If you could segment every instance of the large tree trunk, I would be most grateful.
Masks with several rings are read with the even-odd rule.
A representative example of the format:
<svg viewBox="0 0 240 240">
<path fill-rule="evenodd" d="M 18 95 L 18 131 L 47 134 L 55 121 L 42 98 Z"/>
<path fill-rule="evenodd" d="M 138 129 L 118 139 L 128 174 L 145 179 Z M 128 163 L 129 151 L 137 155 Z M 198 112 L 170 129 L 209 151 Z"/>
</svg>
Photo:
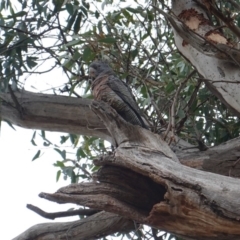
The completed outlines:
<svg viewBox="0 0 240 240">
<path fill-rule="evenodd" d="M 60 203 L 74 203 L 96 209 L 104 210 L 124 217 L 142 223 L 186 237 L 194 239 L 235 239 L 240 238 L 240 203 L 239 180 L 232 178 L 202 171 L 187 167 L 180 164 L 177 157 L 159 135 L 153 133 L 140 127 L 127 123 L 113 110 L 107 105 L 103 103 L 93 102 L 92 109 L 103 121 L 106 127 L 111 134 L 117 147 L 115 154 L 111 156 L 102 157 L 94 163 L 103 166 L 96 177 L 97 182 L 78 184 L 74 184 L 60 189 L 54 194 L 41 193 L 40 197 Z"/>
<path fill-rule="evenodd" d="M 240 51 L 232 46 L 233 45 L 219 30 L 216 26 L 212 26 L 207 16 L 207 12 L 216 14 L 215 7 L 213 1 L 197 0 L 172 0 L 172 10 L 175 16 L 166 15 L 173 28 L 176 46 L 179 50 L 192 64 L 203 77 L 204 82 L 209 89 L 215 95 L 235 114 L 240 118 Z M 232 29 L 234 25 L 228 22 L 224 23 Z M 239 29 L 237 33 L 239 34 Z"/>
<path fill-rule="evenodd" d="M 2 102 L 2 118 L 23 127 L 59 131 L 71 132 L 100 137 L 112 142 L 116 147 L 115 154 L 99 158 L 94 164 L 102 166 L 96 177 L 96 182 L 80 184 L 75 184 L 59 189 L 55 194 L 41 193 L 40 197 L 60 203 L 74 203 L 109 212 L 140 223 L 171 232 L 189 239 L 240 239 L 240 202 L 239 179 L 230 177 L 240 177 L 239 163 L 240 153 L 240 137 L 219 146 L 211 148 L 204 152 L 184 150 L 182 145 L 188 146 L 181 139 L 174 145 L 168 146 L 160 136 L 149 131 L 125 122 L 115 111 L 105 104 L 88 100 L 29 93 L 24 91 L 16 95 L 21 108 L 18 107 L 10 94 L 1 94 Z M 232 47 L 228 40 L 212 27 L 208 21 L 205 8 L 212 10 L 211 1 L 203 1 L 175 0 L 172 5 L 173 15 L 164 14 L 169 20 L 174 30 L 176 44 L 180 51 L 196 68 L 211 91 L 230 109 L 239 117 L 240 113 L 240 86 L 239 82 L 240 70 L 239 65 L 240 55 L 239 51 Z M 30 239 L 41 239 L 43 233 L 38 229 Z M 26 239 L 25 236 L 29 236 L 31 229 L 16 239 Z M 59 240 L 63 233 L 59 231 Z M 96 237 L 96 233 L 87 238 Z M 47 234 L 45 239 L 52 239 Z M 202 2 L 201 8 L 197 3 Z M 73 224 L 66 229 L 72 228 Z"/>
</svg>

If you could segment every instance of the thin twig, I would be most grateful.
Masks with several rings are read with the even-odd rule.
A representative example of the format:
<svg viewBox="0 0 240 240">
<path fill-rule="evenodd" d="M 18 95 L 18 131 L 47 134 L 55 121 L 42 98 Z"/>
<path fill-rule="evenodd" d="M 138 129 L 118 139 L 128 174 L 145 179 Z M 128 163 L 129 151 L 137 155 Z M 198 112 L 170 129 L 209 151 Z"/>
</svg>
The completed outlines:
<svg viewBox="0 0 240 240">
<path fill-rule="evenodd" d="M 50 213 L 46 212 L 35 206 L 28 203 L 26 207 L 39 215 L 43 217 L 48 219 L 52 219 L 52 220 L 56 218 L 65 217 L 80 215 L 84 215 L 89 216 L 94 214 L 98 212 L 99 212 L 99 210 L 91 209 L 81 209 L 68 211 L 58 212 Z"/>
</svg>

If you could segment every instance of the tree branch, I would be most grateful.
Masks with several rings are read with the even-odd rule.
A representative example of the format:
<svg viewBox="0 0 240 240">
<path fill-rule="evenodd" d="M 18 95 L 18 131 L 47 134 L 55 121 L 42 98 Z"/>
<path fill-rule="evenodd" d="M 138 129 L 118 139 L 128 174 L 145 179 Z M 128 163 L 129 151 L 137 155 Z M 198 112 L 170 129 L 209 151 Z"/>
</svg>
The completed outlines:
<svg viewBox="0 0 240 240">
<path fill-rule="evenodd" d="M 93 100 L 46 94 L 33 93 L 22 90 L 21 93 L 15 91 L 14 93 L 24 110 L 23 118 L 21 118 L 18 110 L 12 106 L 14 103 L 10 93 L 0 93 L 0 97 L 4 100 L 1 107 L 2 111 L 2 119 L 10 121 L 12 123 L 25 128 L 39 129 L 53 131 L 73 133 L 78 134 L 95 136 L 104 139 L 114 142 L 109 132 L 103 123 L 89 107 Z M 172 143 L 171 148 L 176 154 L 181 163 L 184 165 L 202 170 L 229 176 L 229 171 L 231 168 L 231 176 L 240 177 L 240 168 L 237 166 L 232 169 L 232 164 L 239 158 L 239 148 L 240 138 L 236 138 L 218 146 L 213 147 L 202 153 L 195 149 L 189 149 L 193 146 L 175 136 L 176 138 L 176 143 Z M 161 142 L 165 143 L 160 136 L 156 134 L 156 142 Z M 129 133 L 126 129 L 128 136 L 132 131 L 132 125 L 129 124 Z"/>
<path fill-rule="evenodd" d="M 135 226 L 133 221 L 124 218 L 111 213 L 107 213 L 102 211 L 91 216 L 80 220 L 71 222 L 55 223 L 48 223 L 38 224 L 30 228 L 12 240 L 29 240 L 52 239 L 59 239 L 66 240 L 64 239 L 79 240 L 79 239 L 86 240 L 92 240 L 100 238 L 114 233 L 118 231 L 121 233 L 124 232 L 128 232 L 135 229 Z"/>
<path fill-rule="evenodd" d="M 81 209 L 68 211 L 60 212 L 48 213 L 33 205 L 29 204 L 27 204 L 27 208 L 31 210 L 41 216 L 45 218 L 54 220 L 55 218 L 66 217 L 80 215 L 85 215 L 89 216 L 98 213 L 96 212 L 100 212 L 98 210 L 88 209 Z"/>
<path fill-rule="evenodd" d="M 89 106 L 92 101 L 88 99 L 80 99 L 71 97 L 51 95 L 49 94 L 32 93 L 21 89 L 21 92 L 14 92 L 14 94 L 24 111 L 21 117 L 18 110 L 13 107 L 15 103 L 10 93 L 0 93 L 0 98 L 2 98 L 2 119 L 10 122 L 14 124 L 25 128 L 38 129 L 53 131 L 64 132 L 87 135 L 94 136 L 107 140 L 111 142 L 111 136 L 98 117 L 90 110 Z"/>
</svg>

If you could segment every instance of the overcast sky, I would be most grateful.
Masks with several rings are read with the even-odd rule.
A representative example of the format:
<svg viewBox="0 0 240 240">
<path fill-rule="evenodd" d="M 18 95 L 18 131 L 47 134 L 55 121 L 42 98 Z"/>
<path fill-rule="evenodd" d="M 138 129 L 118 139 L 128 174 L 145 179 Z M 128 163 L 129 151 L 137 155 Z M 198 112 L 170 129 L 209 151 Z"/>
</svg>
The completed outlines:
<svg viewBox="0 0 240 240">
<path fill-rule="evenodd" d="M 23 129 L 16 127 L 16 131 L 12 130 L 7 124 L 3 122 L 1 127 L 0 148 L 1 170 L 0 180 L 1 194 L 0 215 L 2 225 L 1 232 L 1 239 L 11 239 L 35 224 L 45 222 L 52 221 L 41 217 L 35 213 L 26 208 L 26 204 L 32 204 L 41 208 L 45 211 L 51 212 L 58 211 L 64 211 L 75 205 L 70 204 L 60 205 L 59 204 L 47 201 L 38 197 L 39 192 L 47 192 L 52 193 L 61 187 L 70 184 L 62 179 L 56 184 L 56 175 L 57 169 L 51 165 L 60 157 L 53 151 L 46 151 L 42 157 L 32 162 L 31 160 L 37 151 L 38 147 L 34 147 L 30 142 L 33 132 L 32 130 Z M 64 218 L 56 221 L 66 221 L 73 220 L 73 218 Z M 59 134 L 55 134 L 57 139 Z"/>
<path fill-rule="evenodd" d="M 16 132 L 6 123 L 2 122 L 1 126 L 0 145 L 0 152 L 1 168 L 0 183 L 1 191 L 0 218 L 4 228 L 1 228 L 1 239 L 11 239 L 37 223 L 47 222 L 53 220 L 48 220 L 27 209 L 26 204 L 32 204 L 37 206 L 43 210 L 50 212 L 67 210 L 76 205 L 70 204 L 62 205 L 44 200 L 38 197 L 39 192 L 47 192 L 52 193 L 58 190 L 60 187 L 68 185 L 71 181 L 66 181 L 61 178 L 57 184 L 56 179 L 56 172 L 60 169 L 53 166 L 53 163 L 57 160 L 62 160 L 60 155 L 52 149 L 48 149 L 43 146 L 41 138 L 36 137 L 36 142 L 39 146 L 32 146 L 31 139 L 33 134 L 33 130 L 20 128 L 15 126 Z M 44 76 L 40 75 L 28 78 L 24 85 L 25 89 L 30 91 L 43 90 L 50 89 L 54 86 L 60 86 L 67 80 L 59 69 Z M 60 145 L 60 136 L 66 133 L 55 133 L 47 132 L 47 137 L 51 139 L 55 143 Z M 42 156 L 34 161 L 31 160 L 39 149 L 45 153 Z M 77 216 L 73 218 L 64 218 L 56 220 L 63 221 L 76 220 Z"/>
</svg>

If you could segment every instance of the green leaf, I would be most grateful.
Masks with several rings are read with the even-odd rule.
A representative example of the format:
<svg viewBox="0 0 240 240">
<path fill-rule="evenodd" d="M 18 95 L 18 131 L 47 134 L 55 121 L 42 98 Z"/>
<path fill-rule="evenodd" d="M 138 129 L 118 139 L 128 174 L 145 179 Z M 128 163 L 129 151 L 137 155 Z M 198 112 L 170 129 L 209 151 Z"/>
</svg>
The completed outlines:
<svg viewBox="0 0 240 240">
<path fill-rule="evenodd" d="M 60 137 L 61 139 L 60 143 L 62 144 L 66 142 L 68 140 L 69 136 L 62 136 Z"/>
<path fill-rule="evenodd" d="M 41 151 L 42 150 L 38 150 L 34 157 L 33 157 L 32 161 L 33 161 L 40 157 Z"/>
<path fill-rule="evenodd" d="M 55 14 L 61 10 L 62 6 L 64 0 L 52 0 L 52 4 L 53 3 L 55 7 L 52 14 L 54 15 Z"/>
<path fill-rule="evenodd" d="M 76 153 L 76 155 L 78 159 L 83 158 L 85 158 L 87 156 L 84 152 L 82 148 L 83 147 L 79 147 Z"/>
<path fill-rule="evenodd" d="M 83 61 L 88 62 L 92 61 L 95 57 L 95 53 L 90 49 L 92 48 L 86 47 L 83 52 L 83 53 L 82 57 Z"/>
<path fill-rule="evenodd" d="M 74 64 L 75 62 L 74 63 L 73 59 L 69 59 L 71 60 L 66 60 L 68 61 L 64 62 L 63 66 L 68 69 L 70 70 Z"/>
<path fill-rule="evenodd" d="M 166 89 L 165 89 L 168 94 L 169 94 L 175 90 L 175 86 L 172 81 L 170 81 L 167 86 Z"/>
<path fill-rule="evenodd" d="M 79 13 L 76 20 L 73 29 L 74 27 L 74 33 L 77 34 L 79 32 L 80 28 L 80 26 L 82 18 L 82 13 Z"/>
<path fill-rule="evenodd" d="M 75 51 L 73 57 L 72 58 L 73 60 L 77 60 L 81 58 L 81 54 L 77 51 Z"/>
<path fill-rule="evenodd" d="M 90 4 L 84 0 L 82 0 L 82 3 L 85 8 L 88 9 L 90 8 Z"/>
<path fill-rule="evenodd" d="M 74 6 L 70 3 L 68 3 L 65 5 L 67 10 L 69 14 L 69 15 L 73 15 L 74 11 Z"/>
<path fill-rule="evenodd" d="M 27 56 L 26 61 L 27 64 L 30 69 L 31 69 L 38 65 L 38 63 L 33 60 L 37 60 L 37 58 L 35 57 L 31 57 Z"/>
<path fill-rule="evenodd" d="M 66 151 L 64 150 L 62 151 L 56 148 L 53 149 L 58 152 L 65 161 L 66 158 Z"/>
<path fill-rule="evenodd" d="M 12 17 L 18 17 L 26 16 L 27 12 L 23 11 L 21 11 L 19 12 L 14 14 L 14 16 L 12 14 Z"/>
<path fill-rule="evenodd" d="M 12 129 L 16 131 L 16 130 L 12 124 L 12 123 L 7 120 L 4 120 Z"/>
<path fill-rule="evenodd" d="M 103 38 L 99 40 L 97 41 L 100 42 L 111 44 L 116 43 L 116 39 L 111 37 L 105 37 L 107 38 Z"/>
<path fill-rule="evenodd" d="M 77 178 L 75 173 L 76 172 L 72 171 L 71 176 L 71 183 L 76 183 L 77 182 Z"/>
<path fill-rule="evenodd" d="M 141 8 L 135 9 L 136 8 L 127 7 L 126 10 L 130 11 L 128 12 L 137 13 L 142 13 L 143 10 Z"/>
<path fill-rule="evenodd" d="M 84 43 L 84 41 L 77 39 L 75 39 L 71 41 L 66 44 L 65 46 L 69 47 L 70 46 L 78 45 Z"/>
<path fill-rule="evenodd" d="M 63 162 L 62 161 L 58 161 L 52 165 L 56 166 L 54 167 L 57 167 L 64 168 L 65 166 Z"/>
<path fill-rule="evenodd" d="M 138 54 L 138 49 L 136 49 L 130 52 L 130 53 L 132 57 L 133 61 L 135 58 Z"/>
<path fill-rule="evenodd" d="M 152 22 L 154 19 L 154 17 L 151 11 L 147 10 L 147 13 L 149 21 Z"/>
<path fill-rule="evenodd" d="M 68 23 L 65 30 L 68 31 L 70 30 L 77 16 L 77 11 L 75 11 L 73 15 L 72 15 L 68 21 Z"/>
<path fill-rule="evenodd" d="M 31 141 L 32 145 L 37 146 L 37 145 L 33 139 Z"/>
<path fill-rule="evenodd" d="M 132 15 L 127 11 L 124 9 L 122 9 L 122 12 L 125 17 L 125 19 L 128 21 L 126 22 L 130 22 L 134 23 Z"/>
<path fill-rule="evenodd" d="M 41 134 L 42 138 L 45 138 L 45 131 L 43 130 L 41 130 Z"/>
<path fill-rule="evenodd" d="M 52 144 L 49 142 L 45 142 L 42 144 L 46 147 L 50 146 Z"/>
<path fill-rule="evenodd" d="M 58 182 L 62 172 L 61 170 L 58 170 L 56 177 L 56 182 Z"/>
<path fill-rule="evenodd" d="M 98 11 L 96 9 L 95 13 L 95 17 L 98 19 L 100 15 Z"/>
<path fill-rule="evenodd" d="M 184 118 L 185 116 L 185 112 L 181 109 L 180 108 L 177 114 L 178 117 L 180 118 Z"/>
</svg>

